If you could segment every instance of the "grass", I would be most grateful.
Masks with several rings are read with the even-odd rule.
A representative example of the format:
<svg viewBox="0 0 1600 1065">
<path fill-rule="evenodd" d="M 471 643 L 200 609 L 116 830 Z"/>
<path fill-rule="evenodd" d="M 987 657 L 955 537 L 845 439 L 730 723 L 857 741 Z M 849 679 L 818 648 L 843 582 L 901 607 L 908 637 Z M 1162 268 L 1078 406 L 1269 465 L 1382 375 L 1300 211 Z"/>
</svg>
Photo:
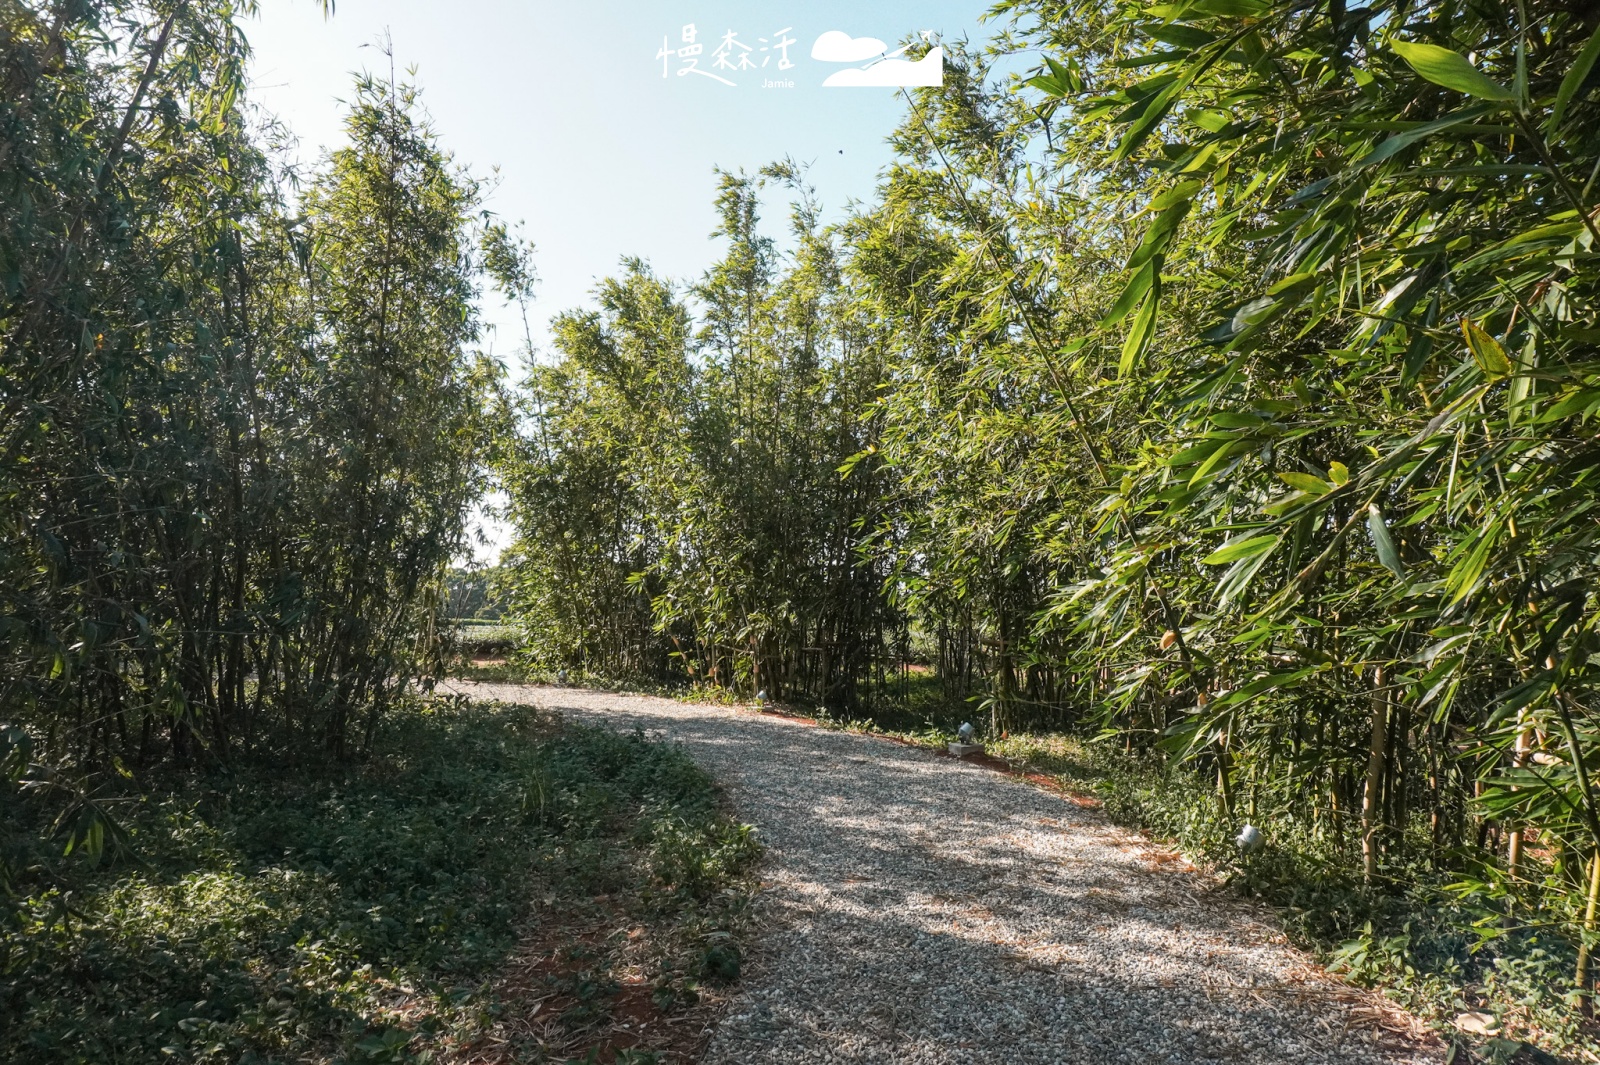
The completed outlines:
<svg viewBox="0 0 1600 1065">
<path fill-rule="evenodd" d="M 452 678 L 491 683 L 534 683 L 544 679 L 532 674 L 524 668 L 513 663 L 501 660 L 477 661 L 463 657 L 451 663 L 446 674 Z"/>
<path fill-rule="evenodd" d="M 464 663 L 470 663 L 477 658 L 504 660 L 515 648 L 517 633 L 516 626 L 507 622 L 478 619 L 455 619 L 452 623 L 454 638 L 460 652 L 459 657 Z"/>
<path fill-rule="evenodd" d="M 448 664 L 446 672 L 449 678 L 490 683 L 562 685 L 602 692 L 650 695 L 694 703 L 734 705 L 748 701 L 748 697 L 725 688 L 693 684 L 686 681 L 656 681 L 635 677 L 617 677 L 579 671 L 554 670 L 521 664 L 514 658 L 485 660 L 459 655 Z"/>
<path fill-rule="evenodd" d="M 516 626 L 512 622 L 499 620 L 476 618 L 451 618 L 451 622 L 461 633 L 492 638 L 513 639 L 516 633 Z"/>
<path fill-rule="evenodd" d="M 122 815 L 132 852 L 98 867 L 75 865 L 24 877 L 12 920 L 0 927 L 0 1060 L 21 1063 L 289 1062 L 568 1061 L 596 1052 L 595 1060 L 639 1063 L 659 1060 L 640 1040 L 618 1041 L 609 1025 L 630 987 L 648 988 L 649 1012 L 658 1021 L 694 1008 L 707 990 L 736 977 L 759 844 L 721 808 L 713 782 L 674 745 L 565 725 L 532 709 L 439 700 L 407 708 L 366 765 L 342 769 L 254 765 L 134 800 Z M 595 936 L 595 926 L 627 928 L 627 937 Z M 540 1004 L 561 1006 L 526 1024 Z"/>
</svg>

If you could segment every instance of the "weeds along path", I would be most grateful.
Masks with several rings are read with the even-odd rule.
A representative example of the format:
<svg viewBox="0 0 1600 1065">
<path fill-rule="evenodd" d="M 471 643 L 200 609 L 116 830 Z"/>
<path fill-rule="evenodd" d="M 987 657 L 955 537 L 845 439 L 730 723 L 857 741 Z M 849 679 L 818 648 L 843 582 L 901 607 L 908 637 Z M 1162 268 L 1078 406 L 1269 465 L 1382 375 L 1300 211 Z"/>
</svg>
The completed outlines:
<svg viewBox="0 0 1600 1065">
<path fill-rule="evenodd" d="M 1010 777 L 874 737 L 830 731 L 750 711 L 572 689 L 454 682 L 454 689 L 476 697 L 548 706 L 582 722 L 666 732 L 724 783 L 741 818 L 755 825 L 769 850 L 763 905 L 771 921 L 703 1061 L 717 1065 L 810 1065 L 823 1062 L 944 1063 L 1326 1063 L 1443 1061 L 1443 1053 L 1402 1013 L 1329 977 L 1285 942 L 1269 917 L 1102 815 Z"/>
</svg>

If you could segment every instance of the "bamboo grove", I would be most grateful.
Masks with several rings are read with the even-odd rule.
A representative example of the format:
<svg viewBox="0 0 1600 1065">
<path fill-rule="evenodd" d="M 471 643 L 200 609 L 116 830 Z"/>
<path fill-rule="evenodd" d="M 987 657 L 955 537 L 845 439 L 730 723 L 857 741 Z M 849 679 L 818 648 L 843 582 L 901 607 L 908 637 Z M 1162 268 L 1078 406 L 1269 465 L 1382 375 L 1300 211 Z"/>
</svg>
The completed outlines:
<svg viewBox="0 0 1600 1065">
<path fill-rule="evenodd" d="M 68 847 L 97 844 L 112 825 L 91 800 L 93 782 L 222 761 L 268 746 L 295 756 L 356 757 L 406 690 L 438 667 L 445 579 L 473 503 L 498 482 L 517 535 L 500 580 L 530 666 L 698 685 L 873 712 L 904 701 L 912 665 L 939 685 L 948 718 L 978 717 L 990 732 L 1074 729 L 1200 783 L 1218 827 L 1250 820 L 1389 886 L 1425 868 L 1502 907 L 1484 937 L 1554 926 L 1569 944 L 1593 944 L 1600 901 L 1600 596 L 1600 357 L 1600 13 L 1571 0 L 1178 0 L 1004 0 L 987 45 L 948 43 L 944 87 L 910 91 L 875 198 L 828 227 L 796 163 L 716 176 L 718 261 L 690 284 L 628 259 L 587 307 L 564 311 L 514 394 L 475 348 L 483 284 L 533 314 L 533 248 L 483 211 L 479 185 L 443 151 L 412 89 L 367 77 L 356 83 L 343 145 L 307 174 L 284 165 L 276 127 L 247 107 L 239 7 L 216 0 L 0 0 L 0 805 L 57 793 Z M 16 866 L 9 819 L 0 821 L 0 877 Z M 782 239 L 763 228 L 773 200 L 790 200 Z"/>
<path fill-rule="evenodd" d="M 0 5 L 0 626 L 0 746 L 7 787 L 59 792 L 70 842 L 100 843 L 109 823 L 73 798 L 77 770 L 129 774 L 157 764 L 214 764 L 263 744 L 342 758 L 360 749 L 406 683 L 428 667 L 437 594 L 483 476 L 498 375 L 473 352 L 478 263 L 477 185 L 444 155 L 409 87 L 360 79 L 350 102 L 344 144 L 310 175 L 286 171 L 275 148 L 280 131 L 248 109 L 242 91 L 247 50 L 234 5 L 209 1 L 8 3 Z"/>
<path fill-rule="evenodd" d="M 1596 12 L 1572 3 L 1190 0 L 1158 5 L 1009 0 L 992 10 L 992 44 L 949 48 L 944 88 L 911 93 L 876 200 L 825 232 L 803 223 L 789 256 L 769 254 L 745 229 L 760 180 L 723 176 L 724 259 L 686 298 L 636 263 L 599 291 L 600 308 L 560 318 L 556 357 L 533 374 L 526 432 L 508 474 L 522 546 L 514 568 L 534 654 L 562 664 L 677 675 L 840 705 L 886 705 L 910 647 L 935 670 L 957 710 L 978 702 L 991 731 L 1078 728 L 1182 765 L 1213 786 L 1219 824 L 1266 823 L 1349 857 L 1370 882 L 1399 882 L 1421 861 L 1492 897 L 1521 897 L 1522 929 L 1554 924 L 1574 941 L 1593 939 L 1600 847 L 1597 540 L 1600 155 Z"/>
<path fill-rule="evenodd" d="M 861 559 L 859 529 L 878 521 L 884 492 L 870 473 L 841 479 L 840 462 L 868 448 L 874 429 L 868 410 L 880 378 L 876 334 L 847 299 L 833 243 L 819 231 L 810 191 L 787 162 L 754 175 L 720 175 L 717 234 L 729 249 L 701 283 L 685 291 L 654 275 L 643 261 L 629 261 L 623 275 L 600 285 L 597 310 L 566 313 L 553 322 L 558 360 L 536 366 L 524 392 L 532 427 L 505 466 L 512 518 L 523 537 L 505 559 L 507 583 L 536 662 L 550 668 L 570 665 L 604 676 L 676 677 L 729 690 L 809 691 L 833 705 L 858 705 L 888 658 L 881 651 L 905 631 L 881 596 L 883 566 Z M 795 252 L 787 263 L 758 228 L 760 191 L 774 185 L 797 196 L 791 220 Z M 697 329 L 688 304 L 691 299 L 703 310 Z"/>
</svg>

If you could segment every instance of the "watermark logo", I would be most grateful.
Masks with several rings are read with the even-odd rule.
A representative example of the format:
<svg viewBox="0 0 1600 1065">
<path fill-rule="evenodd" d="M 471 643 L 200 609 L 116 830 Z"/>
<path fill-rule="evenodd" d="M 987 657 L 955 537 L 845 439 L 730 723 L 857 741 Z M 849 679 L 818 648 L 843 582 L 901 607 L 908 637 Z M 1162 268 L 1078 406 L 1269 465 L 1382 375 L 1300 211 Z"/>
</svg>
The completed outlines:
<svg viewBox="0 0 1600 1065">
<path fill-rule="evenodd" d="M 669 36 L 664 36 L 661 50 L 655 56 L 662 61 L 663 78 L 668 77 L 673 58 L 678 61 L 677 75 L 681 77 L 692 74 L 703 76 L 732 87 L 737 84 L 730 77 L 748 71 L 764 69 L 777 57 L 776 71 L 787 71 L 796 65 L 788 50 L 799 42 L 789 36 L 792 26 L 774 32 L 771 37 L 755 37 L 755 44 L 746 43 L 735 30 L 727 30 L 709 56 L 704 55 L 705 45 L 699 41 L 699 31 L 694 23 L 683 25 L 680 34 L 680 45 L 674 48 Z M 708 64 L 704 69 L 700 65 L 702 59 Z"/>
<path fill-rule="evenodd" d="M 812 46 L 811 57 L 822 62 L 837 63 L 858 63 L 868 59 L 867 65 L 837 70 L 823 82 L 824 87 L 940 87 L 943 83 L 943 51 L 941 46 L 932 47 L 920 60 L 904 59 L 905 46 L 891 53 L 882 40 L 868 37 L 853 37 L 841 31 L 830 30 L 819 37 Z"/>
<path fill-rule="evenodd" d="M 762 88 L 795 88 L 794 78 L 785 74 L 798 66 L 789 51 L 798 44 L 790 25 L 765 36 L 745 37 L 731 29 L 723 33 L 709 52 L 695 23 L 683 24 L 675 42 L 670 34 L 665 35 L 655 58 L 661 62 L 662 78 L 696 75 L 736 88 L 739 76 L 760 74 Z M 918 60 L 904 59 L 905 46 L 892 52 L 880 38 L 856 37 L 839 30 L 829 30 L 817 38 L 810 49 L 810 58 L 820 63 L 852 65 L 829 74 L 821 84 L 825 87 L 937 87 L 943 84 L 943 48 L 936 45 Z M 923 41 L 932 40 L 931 30 L 922 32 Z"/>
</svg>

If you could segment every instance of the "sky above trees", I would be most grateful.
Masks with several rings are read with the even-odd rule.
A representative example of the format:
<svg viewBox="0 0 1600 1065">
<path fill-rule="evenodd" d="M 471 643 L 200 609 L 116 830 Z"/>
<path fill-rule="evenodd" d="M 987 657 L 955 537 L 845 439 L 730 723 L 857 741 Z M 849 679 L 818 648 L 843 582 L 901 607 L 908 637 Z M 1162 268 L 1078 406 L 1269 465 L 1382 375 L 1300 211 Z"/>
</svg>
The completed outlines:
<svg viewBox="0 0 1600 1065">
<path fill-rule="evenodd" d="M 750 171 L 786 156 L 807 165 L 827 223 L 842 219 L 853 201 L 871 199 L 880 171 L 893 156 L 886 142 L 905 106 L 893 88 L 823 88 L 838 66 L 809 58 L 813 42 L 829 30 L 896 43 L 908 35 L 930 30 L 948 40 L 986 37 L 980 17 L 988 6 L 977 0 L 886 0 L 866 6 L 841 0 L 670 0 L 664 3 L 611 0 L 581 4 L 506 0 L 339 0 L 330 19 L 314 0 L 276 0 L 244 25 L 254 52 L 251 70 L 253 100 L 298 137 L 298 156 L 308 164 L 341 138 L 342 100 L 349 98 L 353 70 L 387 75 L 386 38 L 399 73 L 411 67 L 446 147 L 478 176 L 497 176 L 485 204 L 536 243 L 539 277 L 530 319 L 536 348 L 548 352 L 550 318 L 588 301 L 594 286 L 627 256 L 643 256 L 665 277 L 697 278 L 719 253 L 713 240 L 715 168 Z M 524 335 L 517 310 L 490 294 L 483 302 L 486 348 L 513 363 Z M 731 55 L 750 48 L 748 69 L 719 72 L 734 85 L 682 73 L 687 25 L 702 48 L 696 72 L 717 72 L 713 56 L 730 30 L 736 35 Z M 502 523 L 481 513 L 478 521 L 488 541 L 475 550 L 478 561 L 493 562 L 508 535 Z M 789 237 L 780 219 L 769 221 L 770 234 L 782 244 Z M 793 88 L 763 88 L 768 81 L 793 82 Z M 790 38 L 786 56 L 775 46 Z"/>
<path fill-rule="evenodd" d="M 541 276 L 533 317 L 536 344 L 547 348 L 549 317 L 585 302 L 598 279 L 615 272 L 623 255 L 642 255 L 667 277 L 696 277 L 716 259 L 713 168 L 754 170 L 784 156 L 808 164 L 828 222 L 842 217 L 851 199 L 870 199 L 903 103 L 892 88 L 822 88 L 837 66 L 809 58 L 814 40 L 830 30 L 894 42 L 928 29 L 951 39 L 984 36 L 979 18 L 988 5 L 974 0 L 895 0 L 864 5 L 836 0 L 777 0 L 560 3 L 471 0 L 448 4 L 418 0 L 340 0 L 329 20 L 313 0 L 277 0 L 245 25 L 253 47 L 253 98 L 295 132 L 307 162 L 338 138 L 342 111 L 334 100 L 349 97 L 352 70 L 387 71 L 379 44 L 387 32 L 398 70 L 416 66 L 415 80 L 448 148 L 479 176 L 501 169 L 486 205 L 509 221 L 524 220 Z M 688 24 L 696 29 L 700 73 L 714 70 L 712 56 L 730 30 L 750 52 L 750 68 L 724 74 L 734 85 L 679 72 L 685 64 L 674 53 L 663 78 L 663 39 L 677 52 Z M 502 357 L 519 347 L 523 331 L 514 311 L 490 297 L 484 319 L 501 327 L 488 341 Z M 780 73 L 779 41 L 787 38 L 790 68 Z M 794 81 L 794 88 L 762 88 L 766 80 Z M 786 237 L 781 219 L 772 220 L 772 236 Z"/>
</svg>

